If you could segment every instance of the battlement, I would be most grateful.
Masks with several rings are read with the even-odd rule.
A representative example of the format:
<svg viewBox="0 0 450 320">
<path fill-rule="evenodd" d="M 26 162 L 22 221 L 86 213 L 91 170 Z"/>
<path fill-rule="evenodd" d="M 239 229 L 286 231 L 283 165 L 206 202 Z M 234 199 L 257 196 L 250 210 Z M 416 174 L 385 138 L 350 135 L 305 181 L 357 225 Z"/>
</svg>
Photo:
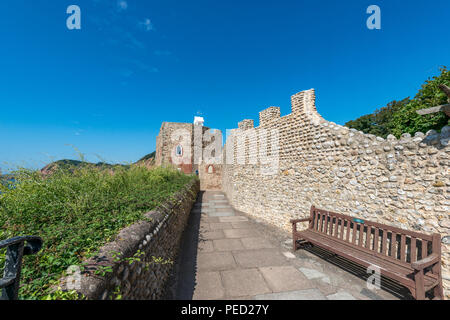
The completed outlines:
<svg viewBox="0 0 450 320">
<path fill-rule="evenodd" d="M 254 120 L 249 119 L 245 119 L 238 123 L 238 128 L 242 130 L 247 130 L 253 128 L 254 128 Z"/>
<path fill-rule="evenodd" d="M 280 108 L 278 107 L 273 107 L 273 106 L 264 110 L 259 113 L 259 127 L 264 126 L 268 124 L 272 121 L 280 118 Z"/>
</svg>

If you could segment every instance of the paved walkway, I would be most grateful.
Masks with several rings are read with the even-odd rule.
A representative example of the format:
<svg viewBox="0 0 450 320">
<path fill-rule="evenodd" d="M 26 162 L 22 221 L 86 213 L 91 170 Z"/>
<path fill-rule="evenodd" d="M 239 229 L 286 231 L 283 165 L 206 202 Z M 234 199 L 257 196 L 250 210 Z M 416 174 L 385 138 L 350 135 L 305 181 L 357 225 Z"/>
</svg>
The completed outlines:
<svg viewBox="0 0 450 320">
<path fill-rule="evenodd" d="M 366 271 L 316 247 L 302 249 L 292 252 L 292 241 L 285 234 L 252 220 L 243 213 L 233 209 L 223 193 L 209 191 L 201 194 L 191 214 L 188 226 L 183 238 L 183 242 L 177 265 L 170 299 L 252 299 L 315 300 L 320 299 L 339 300 L 360 299 L 369 300 L 405 298 L 401 289 L 386 281 L 381 281 L 385 290 L 367 290 L 364 278 Z"/>
</svg>

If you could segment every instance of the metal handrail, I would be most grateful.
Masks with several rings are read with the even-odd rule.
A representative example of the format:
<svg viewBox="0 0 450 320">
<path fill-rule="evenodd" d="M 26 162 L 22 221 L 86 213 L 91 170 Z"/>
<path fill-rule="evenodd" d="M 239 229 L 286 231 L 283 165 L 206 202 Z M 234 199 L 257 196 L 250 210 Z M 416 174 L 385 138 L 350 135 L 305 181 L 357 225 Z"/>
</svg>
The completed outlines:
<svg viewBox="0 0 450 320">
<path fill-rule="evenodd" d="M 0 300 L 14 300 L 18 299 L 18 295 L 23 255 L 27 255 L 36 254 L 42 247 L 43 242 L 41 238 L 37 236 L 20 236 L 0 241 L 0 249 L 7 247 L 3 278 L 0 279 L 0 289 L 2 289 Z"/>
</svg>

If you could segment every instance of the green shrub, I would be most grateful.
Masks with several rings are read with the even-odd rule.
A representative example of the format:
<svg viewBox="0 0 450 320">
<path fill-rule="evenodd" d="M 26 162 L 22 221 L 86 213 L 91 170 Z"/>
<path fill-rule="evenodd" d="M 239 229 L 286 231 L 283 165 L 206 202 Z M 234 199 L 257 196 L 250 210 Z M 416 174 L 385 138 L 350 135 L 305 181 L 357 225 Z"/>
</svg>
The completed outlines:
<svg viewBox="0 0 450 320">
<path fill-rule="evenodd" d="M 347 122 L 345 126 L 361 131 L 379 136 L 385 138 L 390 134 L 394 135 L 398 138 L 404 133 L 409 133 L 413 135 L 417 132 L 421 132 L 425 133 L 431 129 L 439 131 L 446 125 L 450 125 L 450 121 L 444 112 L 439 112 L 434 114 L 422 115 L 417 114 L 417 110 L 433 107 L 447 103 L 447 96 L 439 88 L 440 84 L 450 85 L 450 72 L 445 66 L 440 68 L 440 74 L 425 81 L 421 88 L 413 99 L 407 98 L 400 101 L 394 101 L 388 104 L 387 106 L 377 110 L 374 113 L 362 116 L 357 119 Z"/>
<path fill-rule="evenodd" d="M 27 170 L 21 170 L 14 173 L 15 179 L 14 185 L 0 185 L 0 240 L 22 235 L 37 235 L 43 238 L 44 246 L 38 254 L 24 257 L 19 298 L 24 299 L 49 299 L 50 287 L 70 265 L 81 265 L 82 261 L 92 255 L 102 245 L 112 240 L 121 229 L 143 219 L 143 214 L 154 208 L 196 177 L 189 176 L 172 169 L 160 168 L 150 169 L 134 166 L 130 168 L 118 168 L 114 171 L 89 168 L 81 168 L 72 172 L 68 170 L 58 170 L 44 179 L 40 173 Z M 0 254 L 0 268 L 4 263 L 4 250 Z"/>
<path fill-rule="evenodd" d="M 417 132 L 421 132 L 425 133 L 430 130 L 440 131 L 445 126 L 449 124 L 449 120 L 445 113 L 441 112 L 425 115 L 421 115 L 417 114 L 417 110 L 429 108 L 448 103 L 446 94 L 438 88 L 440 84 L 450 85 L 450 71 L 445 67 L 440 68 L 441 74 L 433 77 L 425 82 L 413 100 L 404 106 L 394 114 L 391 120 L 392 134 L 399 138 L 402 133 L 409 133 L 413 135 Z"/>
</svg>

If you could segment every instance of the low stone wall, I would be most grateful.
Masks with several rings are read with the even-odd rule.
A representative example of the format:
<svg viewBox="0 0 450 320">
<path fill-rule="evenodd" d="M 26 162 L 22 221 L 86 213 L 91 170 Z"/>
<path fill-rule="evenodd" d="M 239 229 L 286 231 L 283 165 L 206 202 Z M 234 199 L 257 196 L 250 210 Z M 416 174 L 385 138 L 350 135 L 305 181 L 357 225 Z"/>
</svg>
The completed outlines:
<svg viewBox="0 0 450 320">
<path fill-rule="evenodd" d="M 85 262 L 85 269 L 81 275 L 81 281 L 75 289 L 89 299 L 98 300 L 115 299 L 120 295 L 123 300 L 152 300 L 164 298 L 167 284 L 179 249 L 181 236 L 186 226 L 190 212 L 199 192 L 199 183 L 198 179 L 192 181 L 165 203 L 154 210 L 145 214 L 146 219 L 121 230 L 115 241 L 104 245 L 99 251 L 98 255 Z M 64 289 L 70 289 L 70 281 L 62 281 Z"/>
</svg>

